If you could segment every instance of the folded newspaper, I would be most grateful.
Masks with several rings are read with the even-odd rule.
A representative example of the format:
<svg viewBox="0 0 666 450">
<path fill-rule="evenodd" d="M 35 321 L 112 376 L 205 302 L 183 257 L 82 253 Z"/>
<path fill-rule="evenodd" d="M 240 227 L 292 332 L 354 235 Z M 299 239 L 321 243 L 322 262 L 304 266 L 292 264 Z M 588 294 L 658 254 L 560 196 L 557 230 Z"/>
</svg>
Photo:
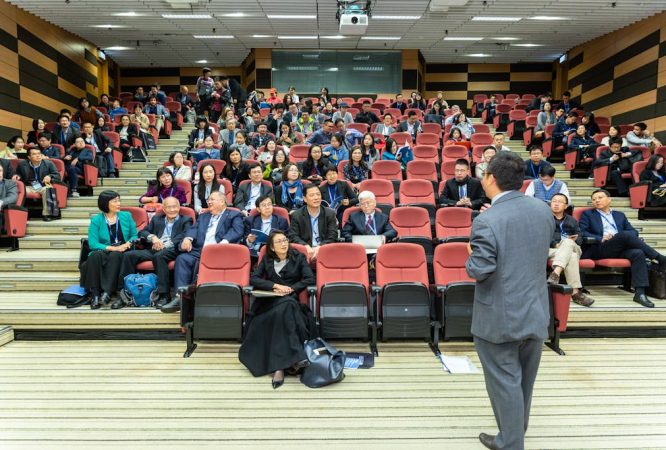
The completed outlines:
<svg viewBox="0 0 666 450">
<path fill-rule="evenodd" d="M 439 357 L 442 363 L 444 371 L 453 374 L 465 374 L 474 373 L 472 374 L 480 373 L 479 369 L 474 365 L 468 356 L 447 356 L 443 354 L 440 354 Z"/>
</svg>

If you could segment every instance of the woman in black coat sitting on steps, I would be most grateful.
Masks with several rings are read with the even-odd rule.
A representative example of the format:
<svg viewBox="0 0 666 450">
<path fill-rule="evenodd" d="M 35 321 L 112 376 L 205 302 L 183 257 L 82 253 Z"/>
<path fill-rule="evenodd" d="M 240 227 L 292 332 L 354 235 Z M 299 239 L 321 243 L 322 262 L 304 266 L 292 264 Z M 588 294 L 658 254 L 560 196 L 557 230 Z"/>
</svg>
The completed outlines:
<svg viewBox="0 0 666 450">
<path fill-rule="evenodd" d="M 313 315 L 307 306 L 300 304 L 298 299 L 299 293 L 309 285 L 315 285 L 315 278 L 305 256 L 296 249 L 291 248 L 287 236 L 281 231 L 274 231 L 270 235 L 266 244 L 266 254 L 257 266 L 251 277 L 251 284 L 255 290 L 270 291 L 274 292 L 275 296 L 264 296 L 256 298 L 248 315 L 246 336 L 239 350 L 239 359 L 255 377 L 273 373 L 272 388 L 279 388 L 283 383 L 285 370 L 297 370 L 304 365 L 306 358 L 302 343 L 316 336 L 316 327 Z"/>
</svg>

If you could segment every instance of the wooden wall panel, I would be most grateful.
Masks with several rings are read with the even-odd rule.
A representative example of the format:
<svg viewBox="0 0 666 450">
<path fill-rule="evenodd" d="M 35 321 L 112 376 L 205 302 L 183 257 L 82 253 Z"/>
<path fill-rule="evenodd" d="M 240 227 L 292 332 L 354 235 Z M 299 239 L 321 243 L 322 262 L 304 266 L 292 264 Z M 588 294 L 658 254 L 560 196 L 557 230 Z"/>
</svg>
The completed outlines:
<svg viewBox="0 0 666 450">
<path fill-rule="evenodd" d="M 639 22 L 581 45 L 568 52 L 569 64 L 575 58 L 576 64 L 568 70 L 567 83 L 574 99 L 579 100 L 587 111 L 593 111 L 599 115 L 609 116 L 614 124 L 629 124 L 641 121 L 646 123 L 662 142 L 666 140 L 666 124 L 663 118 L 666 114 L 666 11 Z"/>
</svg>

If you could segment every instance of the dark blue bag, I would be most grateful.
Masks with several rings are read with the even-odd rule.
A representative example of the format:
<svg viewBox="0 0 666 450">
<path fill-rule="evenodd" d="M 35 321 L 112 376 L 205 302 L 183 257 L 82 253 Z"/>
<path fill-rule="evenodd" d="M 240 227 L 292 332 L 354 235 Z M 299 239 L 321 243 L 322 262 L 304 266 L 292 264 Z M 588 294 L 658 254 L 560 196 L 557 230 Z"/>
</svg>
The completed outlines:
<svg viewBox="0 0 666 450">
<path fill-rule="evenodd" d="M 130 306 L 143 307 L 154 306 L 158 296 L 158 291 L 157 287 L 158 283 L 157 276 L 151 272 L 147 274 L 133 274 L 127 275 L 124 279 L 124 289 L 120 291 L 120 296 L 126 304 Z"/>
</svg>

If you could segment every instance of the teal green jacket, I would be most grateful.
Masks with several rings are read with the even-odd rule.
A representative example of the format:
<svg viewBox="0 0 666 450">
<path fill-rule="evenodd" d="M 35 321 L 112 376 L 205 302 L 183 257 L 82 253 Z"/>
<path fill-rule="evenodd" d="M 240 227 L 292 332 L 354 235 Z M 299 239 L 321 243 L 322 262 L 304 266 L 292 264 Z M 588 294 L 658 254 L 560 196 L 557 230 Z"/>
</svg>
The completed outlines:
<svg viewBox="0 0 666 450">
<path fill-rule="evenodd" d="M 103 213 L 101 213 L 92 217 L 88 231 L 88 238 L 90 251 L 102 250 L 111 245 L 109 230 Z M 118 211 L 118 218 L 123 236 L 126 242 L 138 239 L 136 225 L 130 213 L 125 211 Z"/>
</svg>

